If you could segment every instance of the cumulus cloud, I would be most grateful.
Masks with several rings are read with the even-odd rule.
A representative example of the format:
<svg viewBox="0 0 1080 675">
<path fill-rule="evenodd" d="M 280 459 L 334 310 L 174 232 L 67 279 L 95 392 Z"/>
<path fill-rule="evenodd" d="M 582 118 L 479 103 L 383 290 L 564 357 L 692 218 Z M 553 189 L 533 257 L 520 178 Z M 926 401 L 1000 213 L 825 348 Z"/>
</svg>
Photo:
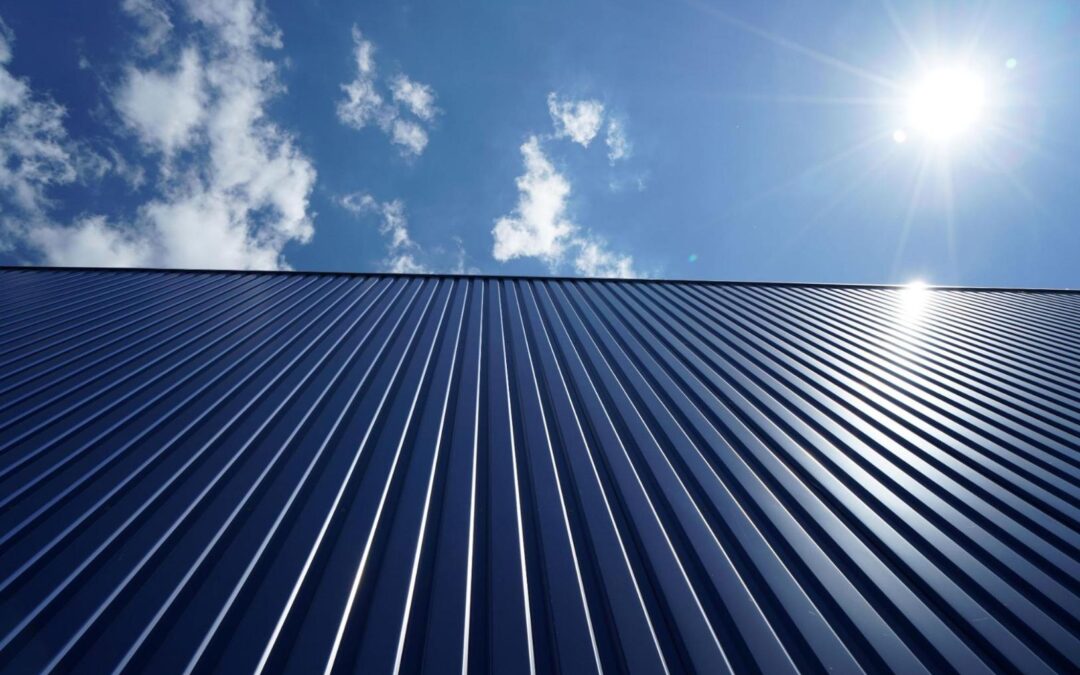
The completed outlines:
<svg viewBox="0 0 1080 675">
<path fill-rule="evenodd" d="M 346 97 L 338 101 L 336 109 L 338 119 L 347 126 L 360 130 L 373 124 L 386 134 L 404 156 L 413 157 L 421 155 L 429 141 L 428 130 L 422 123 L 431 124 L 439 112 L 435 104 L 435 91 L 428 85 L 417 82 L 402 73 L 391 78 L 388 90 L 381 91 L 374 58 L 375 45 L 365 38 L 357 26 L 352 28 L 356 74 L 353 80 L 340 86 Z"/>
<path fill-rule="evenodd" d="M 50 264 L 64 266 L 116 266 L 127 267 L 143 265 L 152 255 L 145 237 L 110 226 L 102 216 L 92 216 L 77 221 L 72 228 L 46 223 L 27 230 L 25 235 L 29 242 L 47 253 L 47 259 Z"/>
<path fill-rule="evenodd" d="M 0 176 L 0 190 L 15 195 L 13 201 L 22 204 L 24 219 L 6 227 L 50 263 L 272 269 L 287 267 L 282 252 L 287 243 L 309 241 L 315 231 L 307 208 L 316 173 L 311 162 L 296 146 L 293 137 L 267 117 L 266 105 L 280 91 L 275 64 L 262 58 L 260 49 L 280 47 L 281 35 L 252 0 L 186 0 L 187 17 L 203 30 L 201 37 L 152 70 L 129 69 L 113 103 L 124 120 L 142 142 L 148 158 L 159 157 L 155 195 L 130 215 L 111 222 L 100 216 L 82 216 L 69 225 L 55 223 L 29 210 L 52 184 L 74 181 L 80 167 L 89 163 L 73 155 L 62 125 L 62 109 L 50 102 L 29 100 L 25 85 L 0 72 L 0 98 L 13 80 L 21 98 L 20 115 L 30 111 L 39 121 L 33 125 L 42 145 L 36 156 L 25 153 L 16 164 L 24 178 L 20 187 L 18 176 Z M 15 125 L 25 137 L 27 124 Z M 0 134 L 11 131 L 8 121 Z"/>
<path fill-rule="evenodd" d="M 613 165 L 616 161 L 628 158 L 632 152 L 632 147 L 626 136 L 624 126 L 620 120 L 612 118 L 608 123 L 605 138 L 605 143 L 608 149 L 608 160 Z"/>
<path fill-rule="evenodd" d="M 632 257 L 611 252 L 602 239 L 585 231 L 570 220 L 566 210 L 571 191 L 570 182 L 556 168 L 544 153 L 539 136 L 529 137 L 521 147 L 525 172 L 517 178 L 518 201 L 511 214 L 498 218 L 492 231 L 494 242 L 492 253 L 496 260 L 504 262 L 517 258 L 538 258 L 556 270 L 569 256 L 576 272 L 586 276 L 606 276 L 635 277 Z"/>
<path fill-rule="evenodd" d="M 548 110 L 555 128 L 555 137 L 560 138 L 568 138 L 586 148 L 599 132 L 602 126 L 604 114 L 604 105 L 596 100 L 561 100 L 555 92 L 550 92 L 547 98 Z"/>
<path fill-rule="evenodd" d="M 190 47 L 182 51 L 178 66 L 173 70 L 147 72 L 131 69 L 117 96 L 115 104 L 127 124 L 135 130 L 144 142 L 158 147 L 167 154 L 188 144 L 194 131 L 200 126 L 206 111 L 206 93 L 204 89 L 202 65 L 197 50 Z"/>
<path fill-rule="evenodd" d="M 387 239 L 387 252 L 382 264 L 386 271 L 401 273 L 422 273 L 430 271 L 426 265 L 418 262 L 417 257 L 422 254 L 420 248 L 412 239 L 409 233 L 404 203 L 398 199 L 387 202 L 380 202 L 368 193 L 352 193 L 341 198 L 338 203 L 347 210 L 357 216 L 374 215 L 379 219 L 379 231 Z"/>
<path fill-rule="evenodd" d="M 566 202 L 570 192 L 570 183 L 556 169 L 544 153 L 537 136 L 530 136 L 521 147 L 525 173 L 517 178 L 516 182 L 519 193 L 518 203 L 511 214 L 498 219 L 493 229 L 494 241 L 493 255 L 500 263 L 519 257 L 538 257 L 552 264 L 559 261 L 568 240 L 577 228 L 566 217 Z"/>
</svg>

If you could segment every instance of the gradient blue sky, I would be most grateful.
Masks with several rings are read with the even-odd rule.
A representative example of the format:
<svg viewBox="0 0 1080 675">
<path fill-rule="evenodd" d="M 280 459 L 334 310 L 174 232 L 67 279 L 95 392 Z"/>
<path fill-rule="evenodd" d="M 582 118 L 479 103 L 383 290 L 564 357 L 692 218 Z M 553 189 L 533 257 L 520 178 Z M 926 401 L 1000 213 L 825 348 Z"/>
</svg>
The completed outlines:
<svg viewBox="0 0 1080 675">
<path fill-rule="evenodd" d="M 1070 0 L 1009 2 L 431 2 L 221 2 L 217 0 L 73 2 L 0 2 L 0 160 L 0 263 L 207 267 L 289 267 L 305 270 L 410 270 L 538 274 L 629 274 L 675 278 L 901 283 L 917 278 L 936 284 L 1080 287 L 1080 4 Z M 983 78 L 987 101 L 977 124 L 946 145 L 912 132 L 902 144 L 892 132 L 908 125 L 908 92 L 927 70 L 961 66 Z M 622 132 L 622 157 L 606 141 Z"/>
</svg>

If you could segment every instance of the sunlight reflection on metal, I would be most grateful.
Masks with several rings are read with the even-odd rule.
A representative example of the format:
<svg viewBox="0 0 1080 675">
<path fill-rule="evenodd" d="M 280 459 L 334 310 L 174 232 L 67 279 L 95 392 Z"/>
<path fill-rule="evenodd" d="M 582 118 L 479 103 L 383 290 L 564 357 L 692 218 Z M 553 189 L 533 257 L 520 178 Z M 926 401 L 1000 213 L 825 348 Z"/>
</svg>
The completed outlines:
<svg viewBox="0 0 1080 675">
<path fill-rule="evenodd" d="M 913 280 L 904 286 L 899 292 L 899 302 L 897 315 L 899 322 L 908 327 L 917 327 L 924 313 L 929 297 L 929 291 L 925 282 L 921 280 Z"/>
</svg>

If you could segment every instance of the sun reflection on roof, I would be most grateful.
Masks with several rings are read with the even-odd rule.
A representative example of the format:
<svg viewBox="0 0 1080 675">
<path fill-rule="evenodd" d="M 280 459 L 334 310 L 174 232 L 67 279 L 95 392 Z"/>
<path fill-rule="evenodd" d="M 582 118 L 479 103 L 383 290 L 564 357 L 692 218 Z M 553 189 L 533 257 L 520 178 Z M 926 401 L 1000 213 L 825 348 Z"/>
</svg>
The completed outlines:
<svg viewBox="0 0 1080 675">
<path fill-rule="evenodd" d="M 902 287 L 899 293 L 898 320 L 906 326 L 916 326 L 922 318 L 929 298 L 929 292 L 927 284 L 921 280 L 913 280 Z"/>
</svg>

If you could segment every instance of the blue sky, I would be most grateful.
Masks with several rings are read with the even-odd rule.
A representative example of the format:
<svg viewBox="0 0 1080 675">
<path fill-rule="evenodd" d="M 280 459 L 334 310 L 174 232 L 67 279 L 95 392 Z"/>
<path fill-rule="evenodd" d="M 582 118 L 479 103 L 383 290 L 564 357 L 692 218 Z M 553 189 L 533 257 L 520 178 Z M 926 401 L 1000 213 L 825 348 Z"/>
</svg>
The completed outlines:
<svg viewBox="0 0 1080 675">
<path fill-rule="evenodd" d="M 117 0 L 79 2 L 0 2 L 0 263 L 428 271 L 810 281 L 1075 287 L 1080 285 L 1080 6 L 1071 0 L 1010 2 L 564 2 L 406 3 Z M 971 113 L 944 139 L 915 111 L 928 82 L 941 73 L 960 74 L 978 87 L 978 106 L 947 85 L 930 104 L 938 116 Z"/>
</svg>

